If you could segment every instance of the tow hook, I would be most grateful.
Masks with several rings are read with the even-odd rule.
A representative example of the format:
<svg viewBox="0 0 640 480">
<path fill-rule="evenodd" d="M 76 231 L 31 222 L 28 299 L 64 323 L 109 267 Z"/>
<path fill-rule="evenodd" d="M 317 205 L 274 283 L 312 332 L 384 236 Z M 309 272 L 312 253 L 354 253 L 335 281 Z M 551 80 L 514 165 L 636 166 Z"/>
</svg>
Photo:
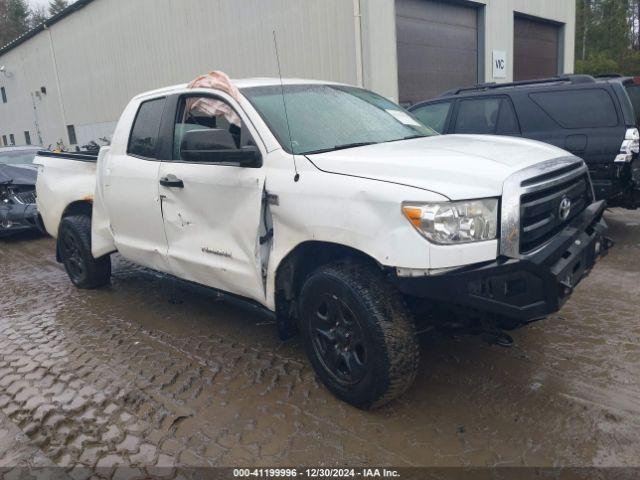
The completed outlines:
<svg viewBox="0 0 640 480">
<path fill-rule="evenodd" d="M 509 327 L 503 327 L 497 319 L 488 315 L 484 314 L 471 319 L 470 321 L 445 325 L 441 324 L 436 326 L 437 330 L 446 335 L 469 335 L 478 337 L 484 342 L 489 345 L 494 345 L 509 349 L 515 345 L 515 341 L 510 335 L 505 332 L 505 328 L 509 331 Z M 514 323 L 513 328 L 518 328 Z"/>
<path fill-rule="evenodd" d="M 611 239 L 607 237 L 603 237 L 602 241 L 601 250 L 601 251 L 603 255 L 607 254 L 609 250 L 615 246 L 615 242 Z"/>
<path fill-rule="evenodd" d="M 496 319 L 488 316 L 482 316 L 480 323 L 480 338 L 489 345 L 494 345 L 509 349 L 515 345 L 514 339 L 501 328 Z"/>
<path fill-rule="evenodd" d="M 504 332 L 496 329 L 497 330 L 488 330 L 483 332 L 480 336 L 483 341 L 490 345 L 496 345 L 505 348 L 510 348 L 515 345 L 515 341 L 511 336 Z"/>
<path fill-rule="evenodd" d="M 615 242 L 611 239 L 606 237 L 602 237 L 595 245 L 595 255 L 601 257 L 606 256 L 609 252 L 609 250 L 615 246 Z"/>
</svg>

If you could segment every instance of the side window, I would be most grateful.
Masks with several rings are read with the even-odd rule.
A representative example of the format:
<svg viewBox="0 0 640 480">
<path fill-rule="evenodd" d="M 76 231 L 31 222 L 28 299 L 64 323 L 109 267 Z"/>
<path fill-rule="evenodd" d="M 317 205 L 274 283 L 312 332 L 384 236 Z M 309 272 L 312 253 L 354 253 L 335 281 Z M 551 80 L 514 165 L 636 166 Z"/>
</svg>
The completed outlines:
<svg viewBox="0 0 640 480">
<path fill-rule="evenodd" d="M 500 110 L 501 99 L 497 98 L 481 98 L 477 99 L 465 99 L 460 102 L 455 127 L 455 133 L 464 134 L 495 134 L 497 129 L 498 118 Z"/>
<path fill-rule="evenodd" d="M 497 128 L 497 134 L 502 135 L 520 135 L 521 133 L 518 121 L 512 104 L 509 99 L 503 98 L 501 102 Z"/>
<path fill-rule="evenodd" d="M 618 116 L 612 98 L 606 90 L 599 88 L 531 93 L 530 98 L 560 126 L 568 129 L 614 127 L 618 125 Z"/>
<path fill-rule="evenodd" d="M 232 107 L 222 100 L 212 97 L 203 97 L 187 96 L 180 100 L 174 132 L 174 141 L 173 156 L 174 160 L 192 161 L 203 160 L 193 156 L 190 149 L 193 145 L 204 144 L 211 147 L 211 150 L 236 150 L 248 145 L 255 145 L 252 140 L 240 117 Z M 197 156 L 202 157 L 202 153 Z"/>
<path fill-rule="evenodd" d="M 127 153 L 133 155 L 151 159 L 155 159 L 157 155 L 158 138 L 160 125 L 165 104 L 165 98 L 143 102 L 139 108 L 131 133 Z"/>
<path fill-rule="evenodd" d="M 634 83 L 625 87 L 634 110 L 634 114 L 636 122 L 636 125 L 640 125 L 640 86 Z"/>
<path fill-rule="evenodd" d="M 421 121 L 425 125 L 431 128 L 442 135 L 444 131 L 446 121 L 453 102 L 449 101 L 447 102 L 441 102 L 419 107 L 410 112 Z"/>
</svg>

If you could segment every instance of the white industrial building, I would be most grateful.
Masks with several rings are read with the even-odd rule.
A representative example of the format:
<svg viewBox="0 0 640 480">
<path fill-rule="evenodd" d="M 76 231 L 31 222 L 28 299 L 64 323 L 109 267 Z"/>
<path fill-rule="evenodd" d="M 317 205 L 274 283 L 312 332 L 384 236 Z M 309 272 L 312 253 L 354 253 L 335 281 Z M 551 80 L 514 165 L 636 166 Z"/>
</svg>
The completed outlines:
<svg viewBox="0 0 640 480">
<path fill-rule="evenodd" d="M 186 83 L 199 74 L 215 69 L 225 71 L 234 78 L 278 75 L 272 31 L 277 33 L 283 76 L 322 79 L 360 85 L 406 104 L 431 98 L 448 89 L 487 81 L 511 81 L 574 71 L 575 0 L 139 0 L 79 0 L 68 9 L 0 50 L 0 145 L 34 143 L 46 146 L 60 142 L 69 147 L 110 136 L 122 109 L 134 94 L 170 84 Z"/>
</svg>

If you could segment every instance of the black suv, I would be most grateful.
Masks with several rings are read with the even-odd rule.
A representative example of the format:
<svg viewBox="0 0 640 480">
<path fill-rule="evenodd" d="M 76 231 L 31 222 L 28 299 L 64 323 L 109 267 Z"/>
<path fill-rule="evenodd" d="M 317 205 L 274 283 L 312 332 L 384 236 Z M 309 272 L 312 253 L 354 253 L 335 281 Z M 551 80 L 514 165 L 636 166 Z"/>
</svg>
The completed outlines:
<svg viewBox="0 0 640 480">
<path fill-rule="evenodd" d="M 615 75 L 596 77 L 581 75 L 570 75 L 545 79 L 501 84 L 492 83 L 457 89 L 445 93 L 436 99 L 414 105 L 408 109 L 424 123 L 442 134 L 485 134 L 519 136 L 541 141 L 558 146 L 584 159 L 589 168 L 598 199 L 606 199 L 609 205 L 636 208 L 640 205 L 640 135 L 637 128 L 640 123 L 640 79 Z"/>
</svg>

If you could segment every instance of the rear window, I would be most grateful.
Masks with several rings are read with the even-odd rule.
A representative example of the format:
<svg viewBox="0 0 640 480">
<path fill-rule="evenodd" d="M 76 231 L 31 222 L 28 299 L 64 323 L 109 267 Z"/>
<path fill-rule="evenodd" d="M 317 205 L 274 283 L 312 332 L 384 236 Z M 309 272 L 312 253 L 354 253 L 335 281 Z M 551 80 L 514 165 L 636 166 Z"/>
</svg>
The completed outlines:
<svg viewBox="0 0 640 480">
<path fill-rule="evenodd" d="M 142 103 L 137 114 L 131 133 L 128 149 L 128 154 L 152 159 L 157 158 L 158 135 L 165 103 L 165 98 L 162 98 Z"/>
<path fill-rule="evenodd" d="M 634 110 L 634 114 L 635 120 L 636 125 L 640 125 L 640 85 L 627 85 L 626 90 L 631 101 Z"/>
<path fill-rule="evenodd" d="M 532 93 L 528 96 L 557 123 L 562 127 L 568 129 L 614 127 L 618 125 L 618 116 L 612 99 L 609 93 L 603 89 L 585 89 L 581 90 L 544 92 Z"/>
</svg>

